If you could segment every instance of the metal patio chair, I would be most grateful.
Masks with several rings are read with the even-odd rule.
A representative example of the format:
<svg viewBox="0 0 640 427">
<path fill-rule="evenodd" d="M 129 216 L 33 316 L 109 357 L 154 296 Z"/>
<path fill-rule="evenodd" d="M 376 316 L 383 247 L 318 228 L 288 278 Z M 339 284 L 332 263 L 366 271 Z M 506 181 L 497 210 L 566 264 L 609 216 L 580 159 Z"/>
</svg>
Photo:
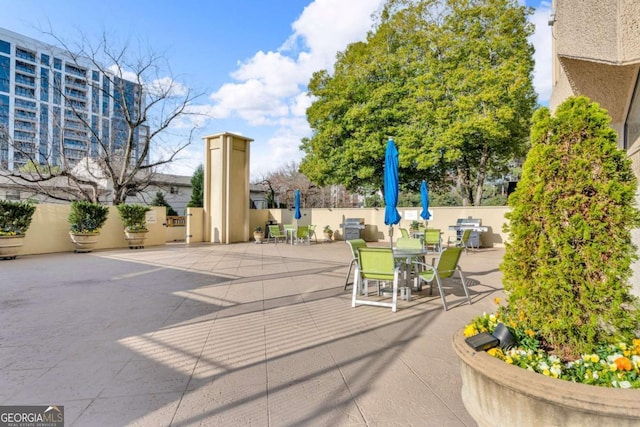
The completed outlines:
<svg viewBox="0 0 640 427">
<path fill-rule="evenodd" d="M 348 271 L 346 276 L 344 290 L 346 290 L 348 285 L 350 284 L 349 279 L 352 269 L 354 265 L 358 265 L 359 256 L 358 249 L 363 247 L 367 247 L 366 241 L 362 239 L 354 239 L 352 240 L 348 240 L 345 242 L 349 245 L 352 254 L 352 258 L 350 262 Z"/>
<path fill-rule="evenodd" d="M 423 271 L 418 271 L 414 279 L 414 288 L 418 287 L 419 281 L 424 281 L 430 283 L 430 295 L 432 294 L 433 282 L 435 281 L 439 290 L 442 303 L 445 311 L 448 309 L 442 284 L 443 279 L 452 278 L 455 272 L 458 272 L 468 303 L 471 304 L 471 300 L 468 291 L 462 270 L 458 264 L 463 247 L 456 247 L 454 248 L 447 248 L 441 252 L 435 266 L 419 262 L 414 263 Z"/>
<path fill-rule="evenodd" d="M 410 287 L 405 287 L 399 288 L 399 272 L 400 268 L 396 266 L 392 248 L 378 248 L 362 247 L 358 249 L 359 255 L 359 265 L 356 266 L 356 271 L 354 275 L 355 281 L 353 286 L 352 303 L 352 307 L 356 307 L 358 304 L 385 307 L 390 307 L 393 313 L 397 311 L 398 290 L 402 290 L 402 297 L 406 299 L 410 299 Z M 369 299 L 368 286 L 368 281 L 375 281 L 378 283 L 377 288 L 377 295 L 380 296 L 390 293 L 391 299 L 391 303 L 375 299 Z M 382 288 L 381 286 L 381 282 L 391 282 L 393 286 Z"/>
<path fill-rule="evenodd" d="M 268 236 L 267 243 L 273 238 L 274 242 L 277 243 L 278 239 L 282 239 L 284 242 L 286 239 L 286 235 L 282 233 L 278 225 L 269 225 L 268 228 L 269 232 Z"/>
</svg>

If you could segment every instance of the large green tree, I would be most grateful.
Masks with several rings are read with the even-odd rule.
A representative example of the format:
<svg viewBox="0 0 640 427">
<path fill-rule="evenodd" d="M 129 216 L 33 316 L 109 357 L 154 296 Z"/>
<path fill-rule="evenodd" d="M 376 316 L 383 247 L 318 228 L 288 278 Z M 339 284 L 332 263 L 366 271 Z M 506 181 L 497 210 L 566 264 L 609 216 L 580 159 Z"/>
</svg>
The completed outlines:
<svg viewBox="0 0 640 427">
<path fill-rule="evenodd" d="M 191 179 L 192 192 L 190 200 L 187 205 L 187 207 L 203 207 L 204 178 L 204 168 L 202 164 L 195 169 Z"/>
<path fill-rule="evenodd" d="M 526 19 L 531 10 L 518 5 L 517 0 L 389 0 L 383 9 L 377 25 L 364 42 L 352 44 L 338 56 L 333 72 L 322 70 L 313 74 L 308 90 L 315 100 L 306 113 L 314 134 L 301 144 L 305 155 L 300 170 L 320 185 L 339 183 L 354 191 L 370 185 L 381 188 L 386 136 L 394 137 L 399 150 L 401 184 L 407 189 L 416 189 L 422 179 L 428 179 L 432 188 L 451 186 L 457 189 L 464 204 L 480 204 L 483 184 L 489 171 L 504 167 L 508 160 L 525 154 L 530 117 L 537 101 L 532 83 L 533 49 L 527 38 L 534 30 Z"/>
</svg>

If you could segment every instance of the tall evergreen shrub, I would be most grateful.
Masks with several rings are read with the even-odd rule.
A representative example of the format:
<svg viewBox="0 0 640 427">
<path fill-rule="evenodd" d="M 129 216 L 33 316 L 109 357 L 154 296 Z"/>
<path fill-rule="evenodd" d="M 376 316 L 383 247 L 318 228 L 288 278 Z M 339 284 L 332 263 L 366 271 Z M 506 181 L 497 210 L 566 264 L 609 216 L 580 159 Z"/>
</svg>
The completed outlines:
<svg viewBox="0 0 640 427">
<path fill-rule="evenodd" d="M 617 137 L 606 111 L 585 97 L 572 97 L 559 106 L 554 116 L 544 107 L 534 113 L 531 134 L 532 146 L 524 165 L 522 179 L 508 201 L 512 209 L 507 216 L 509 223 L 505 228 L 510 234 L 502 266 L 504 288 L 508 295 L 507 315 L 538 334 L 547 350 L 569 361 L 582 353 L 593 353 L 597 345 L 615 342 L 622 338 L 629 339 L 638 331 L 640 316 L 636 299 L 630 292 L 631 261 L 636 257 L 636 249 L 631 241 L 630 229 L 640 225 L 640 213 L 634 205 L 637 182 L 625 152 L 617 148 Z"/>
</svg>

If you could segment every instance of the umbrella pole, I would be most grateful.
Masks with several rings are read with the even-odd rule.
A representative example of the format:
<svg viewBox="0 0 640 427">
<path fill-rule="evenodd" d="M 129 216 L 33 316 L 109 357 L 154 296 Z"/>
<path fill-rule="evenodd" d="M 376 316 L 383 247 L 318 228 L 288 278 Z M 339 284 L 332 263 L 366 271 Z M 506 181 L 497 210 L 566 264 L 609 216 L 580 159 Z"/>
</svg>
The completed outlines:
<svg viewBox="0 0 640 427">
<path fill-rule="evenodd" d="M 390 247 L 393 248 L 393 226 L 391 225 L 390 224 L 389 229 L 390 243 Z"/>
</svg>

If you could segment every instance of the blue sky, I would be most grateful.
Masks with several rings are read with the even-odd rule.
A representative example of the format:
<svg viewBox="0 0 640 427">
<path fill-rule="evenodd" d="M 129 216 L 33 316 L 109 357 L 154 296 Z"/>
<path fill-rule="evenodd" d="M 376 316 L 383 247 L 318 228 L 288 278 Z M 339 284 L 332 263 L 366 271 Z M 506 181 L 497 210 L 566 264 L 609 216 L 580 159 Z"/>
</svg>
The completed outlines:
<svg viewBox="0 0 640 427">
<path fill-rule="evenodd" d="M 21 0 L 0 0 L 0 27 L 46 42 L 53 41 L 42 33 L 50 28 L 59 37 L 71 41 L 84 34 L 91 38 L 107 34 L 110 40 L 147 47 L 167 58 L 173 75 L 182 83 L 205 95 L 198 100 L 198 110 L 209 118 L 201 121 L 194 142 L 166 172 L 189 175 L 204 157 L 202 136 L 226 131 L 244 135 L 255 140 L 251 144 L 251 177 L 255 179 L 287 163 L 300 160 L 303 154 L 297 149 L 301 139 L 310 133 L 304 112 L 310 101 L 305 94 L 306 83 L 315 70 L 331 68 L 336 52 L 343 50 L 349 43 L 363 39 L 371 26 L 371 14 L 379 8 L 384 0 L 183 0 L 178 2 L 163 0 L 113 0 L 108 2 Z M 525 4 L 537 9 L 531 19 L 536 25 L 536 33 L 531 40 L 536 48 L 536 67 L 534 82 L 541 103 L 546 104 L 551 92 L 551 33 L 547 23 L 551 1 L 541 0 L 524 0 Z"/>
</svg>

